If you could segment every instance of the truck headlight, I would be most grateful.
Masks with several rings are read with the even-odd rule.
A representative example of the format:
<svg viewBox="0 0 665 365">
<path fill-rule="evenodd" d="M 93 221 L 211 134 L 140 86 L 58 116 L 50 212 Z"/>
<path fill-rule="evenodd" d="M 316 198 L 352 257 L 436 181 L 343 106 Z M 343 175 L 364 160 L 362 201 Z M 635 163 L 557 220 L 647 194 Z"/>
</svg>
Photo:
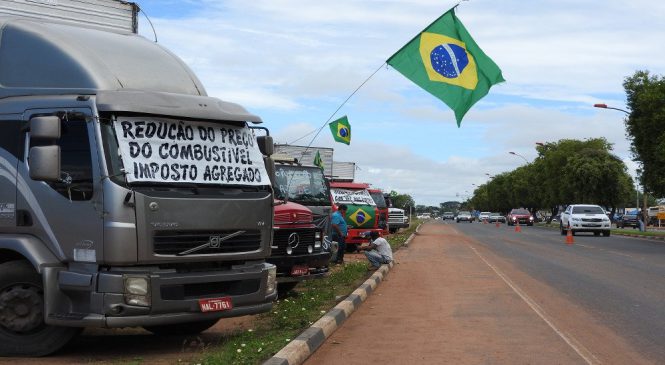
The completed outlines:
<svg viewBox="0 0 665 365">
<path fill-rule="evenodd" d="M 146 276 L 124 276 L 124 298 L 126 304 L 131 305 L 149 307 L 151 304 L 150 291 L 149 278 Z"/>
<path fill-rule="evenodd" d="M 574 217 L 570 219 L 574 222 L 580 222 L 581 220 L 580 218 Z"/>
<path fill-rule="evenodd" d="M 269 294 L 273 293 L 276 289 L 276 268 L 273 264 L 268 270 L 267 285 L 267 294 Z"/>
<path fill-rule="evenodd" d="M 316 248 L 320 248 L 322 244 L 323 236 L 322 238 L 322 233 L 321 231 L 317 231 L 315 232 L 314 241 L 314 247 Z"/>
</svg>

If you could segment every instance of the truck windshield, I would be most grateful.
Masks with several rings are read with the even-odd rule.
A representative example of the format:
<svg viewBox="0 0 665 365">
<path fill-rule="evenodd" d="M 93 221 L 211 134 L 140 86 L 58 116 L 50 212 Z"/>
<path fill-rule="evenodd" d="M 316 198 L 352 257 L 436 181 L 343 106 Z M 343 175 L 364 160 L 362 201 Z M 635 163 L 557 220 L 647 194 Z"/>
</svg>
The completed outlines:
<svg viewBox="0 0 665 365">
<path fill-rule="evenodd" d="M 330 205 L 330 192 L 322 171 L 317 167 L 292 165 L 285 165 L 277 164 L 275 167 L 275 192 L 276 198 L 284 200 L 284 199 L 304 205 Z"/>
<path fill-rule="evenodd" d="M 245 124 L 181 120 L 144 116 L 113 116 L 109 118 L 101 118 L 101 132 L 105 148 L 109 177 L 115 182 L 122 185 L 128 184 L 134 186 L 182 186 L 213 187 L 222 185 L 226 186 L 266 188 L 271 183 L 263 162 L 263 156 L 259 150 L 254 133 Z"/>
<path fill-rule="evenodd" d="M 370 191 L 370 194 L 372 198 L 376 204 L 377 208 L 381 209 L 383 208 L 387 208 L 386 202 L 382 192 L 378 191 L 379 192 L 374 192 Z"/>
</svg>

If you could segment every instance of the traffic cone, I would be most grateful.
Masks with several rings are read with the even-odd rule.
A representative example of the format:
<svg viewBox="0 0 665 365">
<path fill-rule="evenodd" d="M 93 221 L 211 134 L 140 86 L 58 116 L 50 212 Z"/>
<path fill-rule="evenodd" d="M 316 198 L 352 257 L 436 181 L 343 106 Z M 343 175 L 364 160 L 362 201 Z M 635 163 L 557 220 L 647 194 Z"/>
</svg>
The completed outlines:
<svg viewBox="0 0 665 365">
<path fill-rule="evenodd" d="M 520 222 L 516 222 L 515 227 L 515 232 L 521 232 L 521 227 L 519 223 Z"/>
<path fill-rule="evenodd" d="M 574 243 L 574 239 L 572 234 L 572 230 L 570 228 L 570 224 L 568 227 L 566 238 L 566 244 L 571 245 Z"/>
<path fill-rule="evenodd" d="M 495 225 L 497 229 L 498 228 L 500 227 L 500 223 L 497 221 Z"/>
</svg>

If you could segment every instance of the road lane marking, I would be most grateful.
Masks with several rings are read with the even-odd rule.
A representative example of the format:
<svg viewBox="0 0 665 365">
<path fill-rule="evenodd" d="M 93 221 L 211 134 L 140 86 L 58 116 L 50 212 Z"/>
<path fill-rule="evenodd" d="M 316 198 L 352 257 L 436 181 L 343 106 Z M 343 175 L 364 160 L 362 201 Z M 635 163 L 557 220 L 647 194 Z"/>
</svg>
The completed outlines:
<svg viewBox="0 0 665 365">
<path fill-rule="evenodd" d="M 599 364 L 600 362 L 592 353 L 576 340 L 573 338 L 568 336 L 556 327 L 544 310 L 521 289 L 496 267 L 487 261 L 473 246 L 469 245 L 476 255 L 500 277 L 517 295 L 521 297 L 540 318 L 547 323 L 550 328 L 560 337 L 581 357 L 590 365 Z"/>
</svg>

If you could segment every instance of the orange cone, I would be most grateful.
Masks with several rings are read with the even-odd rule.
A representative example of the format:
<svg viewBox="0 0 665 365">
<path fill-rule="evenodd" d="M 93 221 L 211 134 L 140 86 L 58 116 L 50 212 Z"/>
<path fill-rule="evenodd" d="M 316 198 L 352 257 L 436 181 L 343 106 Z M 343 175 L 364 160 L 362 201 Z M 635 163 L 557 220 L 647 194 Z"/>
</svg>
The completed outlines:
<svg viewBox="0 0 665 365">
<path fill-rule="evenodd" d="M 500 223 L 497 221 L 495 225 L 497 229 L 498 228 L 500 227 Z"/>
<path fill-rule="evenodd" d="M 574 239 L 572 234 L 572 230 L 569 224 L 566 237 L 566 244 L 571 245 L 574 243 Z"/>
<path fill-rule="evenodd" d="M 520 222 L 516 222 L 515 227 L 515 232 L 521 232 L 521 227 L 519 223 Z"/>
</svg>

